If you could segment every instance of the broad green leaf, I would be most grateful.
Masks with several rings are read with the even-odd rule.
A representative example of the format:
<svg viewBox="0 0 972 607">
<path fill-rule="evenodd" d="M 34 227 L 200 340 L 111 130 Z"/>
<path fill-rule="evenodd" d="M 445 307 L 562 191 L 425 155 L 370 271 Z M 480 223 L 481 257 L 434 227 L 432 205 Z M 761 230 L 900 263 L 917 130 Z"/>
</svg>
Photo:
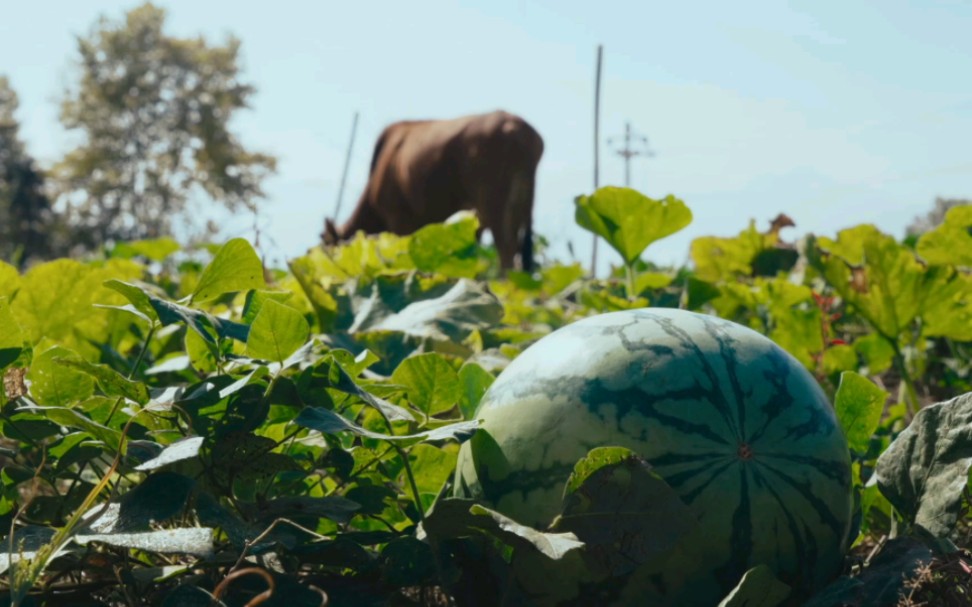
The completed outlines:
<svg viewBox="0 0 972 607">
<path fill-rule="evenodd" d="M 391 377 L 392 382 L 405 387 L 410 403 L 427 417 L 449 410 L 458 403 L 462 396 L 462 391 L 456 371 L 447 363 L 443 357 L 435 353 L 426 353 L 407 358 L 400 364 Z"/>
<path fill-rule="evenodd" d="M 360 387 L 350 375 L 339 364 L 331 367 L 337 380 L 333 387 L 344 392 L 355 395 L 370 406 L 382 412 L 383 416 L 392 421 L 415 421 L 414 417 L 407 409 L 400 407 L 374 395 Z"/>
<path fill-rule="evenodd" d="M 695 266 L 697 279 L 713 283 L 731 281 L 741 276 L 748 276 L 752 274 L 752 262 L 759 252 L 772 245 L 771 240 L 757 229 L 754 221 L 750 221 L 749 226 L 735 237 L 726 238 L 711 236 L 695 238 L 690 245 L 690 254 Z"/>
<path fill-rule="evenodd" d="M 310 329 L 303 315 L 296 309 L 273 300 L 266 300 L 250 328 L 247 340 L 246 351 L 249 356 L 282 363 L 308 340 Z"/>
<path fill-rule="evenodd" d="M 335 434 L 346 431 L 356 435 L 368 438 L 403 444 L 411 444 L 421 442 L 435 442 L 449 440 L 454 440 L 460 442 L 467 440 L 476 432 L 480 424 L 479 420 L 459 422 L 438 427 L 434 429 L 408 435 L 390 435 L 372 431 L 333 412 L 319 407 L 308 407 L 301 410 L 300 414 L 294 419 L 294 423 L 327 434 Z"/>
<path fill-rule="evenodd" d="M 970 230 L 972 226 L 972 205 L 963 205 L 950 208 L 945 215 L 944 222 L 934 229 L 922 235 L 917 242 L 916 248 L 917 254 L 930 264 L 939 265 L 954 265 L 966 267 L 972 267 L 972 234 Z"/>
<path fill-rule="evenodd" d="M 875 471 L 878 485 L 885 496 L 905 519 L 923 527 L 936 537 L 947 538 L 954 532 L 956 522 L 962 511 L 963 496 L 967 485 L 972 458 L 972 393 L 967 393 L 948 401 L 931 405 L 920 410 L 909 425 L 879 457 Z"/>
<path fill-rule="evenodd" d="M 550 559 L 557 560 L 584 545 L 575 535 L 569 532 L 555 533 L 543 533 L 532 528 L 521 524 L 497 512 L 476 503 L 469 508 L 470 514 L 485 520 L 477 524 L 479 527 L 515 549 L 527 546 L 531 547 Z"/>
<path fill-rule="evenodd" d="M 662 557 L 672 550 L 683 536 L 695 527 L 695 516 L 674 490 L 643 460 L 630 450 L 619 447 L 600 447 L 592 450 L 576 464 L 565 486 L 562 512 L 551 525 L 550 530 L 572 532 L 585 546 L 582 555 L 590 570 L 598 577 L 619 576 L 635 570 L 639 565 Z"/>
<path fill-rule="evenodd" d="M 147 291 L 148 287 L 113 279 L 105 282 L 104 286 L 117 292 L 125 297 L 137 311 L 152 321 L 159 322 L 159 316 L 152 304 L 150 296 Z"/>
<path fill-rule="evenodd" d="M 281 291 L 253 290 L 248 292 L 245 301 L 242 317 L 242 322 L 249 325 L 253 323 L 263 306 L 263 304 L 270 300 L 280 303 L 285 303 L 293 298 L 294 293 L 290 291 Z"/>
<path fill-rule="evenodd" d="M 248 326 L 211 315 L 205 312 L 193 309 L 150 295 L 150 303 L 156 312 L 161 323 L 165 326 L 178 323 L 184 323 L 189 328 L 208 341 L 215 344 L 217 340 L 213 333 L 224 339 L 229 338 L 246 342 L 249 330 Z"/>
<path fill-rule="evenodd" d="M 59 360 L 66 359 L 81 362 L 82 360 L 75 352 L 60 346 L 54 346 L 38 355 L 35 355 L 27 376 L 31 383 L 30 394 L 40 405 L 58 407 L 70 407 L 91 396 L 94 391 L 94 381 L 89 374 L 62 364 Z"/>
<path fill-rule="evenodd" d="M 638 274 L 635 278 L 635 293 L 641 294 L 649 290 L 661 289 L 668 286 L 673 281 L 674 277 L 660 272 L 645 272 Z"/>
<path fill-rule="evenodd" d="M 47 419 L 60 425 L 71 429 L 80 430 L 101 441 L 114 452 L 118 449 L 121 439 L 121 432 L 105 426 L 94 421 L 76 409 L 58 406 L 32 407 L 26 410 L 42 415 Z"/>
<path fill-rule="evenodd" d="M 13 316 L 7 298 L 0 296 L 0 376 L 5 368 L 15 362 L 23 351 L 24 341 L 24 335 L 19 325 Z"/>
<path fill-rule="evenodd" d="M 893 362 L 894 350 L 891 344 L 884 338 L 878 334 L 871 333 L 855 341 L 854 346 L 855 350 L 860 354 L 868 368 L 868 371 L 873 374 L 879 374 L 890 368 Z"/>
<path fill-rule="evenodd" d="M 835 397 L 835 408 L 839 422 L 851 449 L 861 453 L 866 452 L 871 437 L 879 425 L 888 394 L 866 378 L 853 371 L 846 371 L 841 374 L 840 382 Z"/>
<path fill-rule="evenodd" d="M 791 593 L 790 587 L 777 579 L 773 572 L 765 565 L 758 565 L 745 573 L 737 586 L 720 602 L 718 607 L 776 607 L 783 604 Z"/>
<path fill-rule="evenodd" d="M 430 224 L 413 233 L 409 240 L 408 250 L 418 270 L 426 272 L 433 272 L 448 276 L 472 278 L 486 267 L 485 261 L 480 261 L 477 255 L 478 246 L 477 233 L 479 222 L 475 215 L 467 214 L 447 223 Z"/>
<path fill-rule="evenodd" d="M 495 379 L 493 375 L 474 362 L 465 362 L 457 373 L 462 393 L 459 402 L 460 411 L 464 419 L 473 419 L 475 411 L 483 396 Z"/>
<path fill-rule="evenodd" d="M 581 196 L 576 199 L 575 220 L 581 227 L 602 237 L 621 255 L 626 265 L 632 264 L 650 244 L 686 227 L 692 221 L 692 213 L 682 201 L 670 195 L 660 200 L 652 199 L 632 189 L 608 186 L 599 189 L 591 196 Z"/>
<path fill-rule="evenodd" d="M 198 330 L 190 330 L 185 332 L 184 341 L 184 346 L 190 365 L 198 372 L 204 374 L 211 373 L 217 370 L 220 359 L 218 346 L 214 343 L 203 338 Z"/>
<path fill-rule="evenodd" d="M 112 396 L 119 396 L 124 397 L 141 405 L 147 404 L 149 400 L 148 388 L 143 383 L 130 380 L 105 365 L 91 363 L 86 361 L 67 357 L 53 359 L 55 363 L 81 371 L 94 379 L 105 395 Z"/>
<path fill-rule="evenodd" d="M 1 260 L 0 261 L 0 297 L 9 297 L 16 293 L 20 286 L 21 281 L 21 277 L 17 269 L 13 266 Z"/>
<path fill-rule="evenodd" d="M 897 339 L 920 313 L 923 302 L 928 295 L 928 286 L 923 266 L 916 258 L 913 252 L 899 244 L 891 237 L 881 233 L 871 226 L 859 226 L 839 232 L 837 241 L 824 238 L 817 239 L 818 246 L 831 254 L 812 258 L 816 266 L 830 285 L 875 329 L 888 339 Z"/>
<path fill-rule="evenodd" d="M 972 341 L 972 275 L 965 272 L 944 271 L 940 268 L 935 268 L 928 272 L 929 277 L 922 309 L 922 334 L 927 337 L 945 337 L 961 341 Z"/>
<path fill-rule="evenodd" d="M 425 444 L 413 445 L 408 452 L 408 460 L 420 492 L 433 495 L 437 494 L 454 469 L 458 454 L 458 450 L 455 444 L 447 443 L 440 446 Z M 400 479 L 402 486 L 406 486 L 407 480 L 403 472 Z"/>
<path fill-rule="evenodd" d="M 856 371 L 859 365 L 856 350 L 851 346 L 844 344 L 839 344 L 826 349 L 823 354 L 822 366 L 825 373 L 830 374 L 847 371 Z"/>
<path fill-rule="evenodd" d="M 112 252 L 112 256 L 126 258 L 130 258 L 136 256 L 141 256 L 153 261 L 160 262 L 181 249 L 179 243 L 170 237 L 160 237 L 162 238 L 140 240 L 120 243 L 115 246 Z"/>
<path fill-rule="evenodd" d="M 101 266 L 87 265 L 68 259 L 61 259 L 34 266 L 23 276 L 20 289 L 11 304 L 12 311 L 32 344 L 36 344 L 44 337 L 81 351 L 97 353 L 97 349 L 91 347 L 90 340 L 101 340 L 108 328 L 106 312 L 95 307 L 95 303 L 113 304 L 123 302 L 120 297 L 103 286 L 104 281 L 110 278 L 126 279 L 142 269 L 135 263 L 121 260 L 113 260 Z"/>
<path fill-rule="evenodd" d="M 227 293 L 264 288 L 265 284 L 262 263 L 249 242 L 241 238 L 236 238 L 226 242 L 203 272 L 190 298 L 191 302 L 203 302 Z"/>
</svg>

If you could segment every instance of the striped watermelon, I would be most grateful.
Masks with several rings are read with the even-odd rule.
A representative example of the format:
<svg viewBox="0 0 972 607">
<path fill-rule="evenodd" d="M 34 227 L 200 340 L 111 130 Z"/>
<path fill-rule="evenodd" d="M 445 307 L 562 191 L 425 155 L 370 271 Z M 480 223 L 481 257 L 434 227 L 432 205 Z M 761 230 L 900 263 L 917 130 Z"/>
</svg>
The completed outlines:
<svg viewBox="0 0 972 607">
<path fill-rule="evenodd" d="M 564 484 L 575 463 L 596 446 L 623 446 L 641 455 L 673 487 L 699 520 L 697 530 L 683 539 L 676 557 L 648 582 L 676 604 L 713 604 L 734 586 L 746 569 L 766 563 L 780 578 L 806 593 L 819 588 L 839 571 L 848 539 L 852 510 L 851 471 L 847 444 L 826 396 L 801 364 L 770 340 L 752 330 L 718 318 L 680 310 L 651 308 L 593 316 L 553 332 L 527 349 L 504 370 L 484 396 L 477 412 L 486 434 L 462 445 L 454 483 L 456 496 L 476 498 L 520 522 L 543 528 L 560 512 Z M 635 596 L 624 604 L 640 604 Z"/>
</svg>

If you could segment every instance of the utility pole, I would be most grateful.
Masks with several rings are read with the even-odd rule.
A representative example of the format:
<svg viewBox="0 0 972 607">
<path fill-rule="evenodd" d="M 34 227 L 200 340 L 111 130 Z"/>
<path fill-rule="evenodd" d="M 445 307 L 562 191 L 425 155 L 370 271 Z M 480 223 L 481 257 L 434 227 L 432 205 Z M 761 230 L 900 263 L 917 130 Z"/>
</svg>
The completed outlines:
<svg viewBox="0 0 972 607">
<path fill-rule="evenodd" d="M 624 158 L 625 166 L 625 176 L 624 183 L 625 187 L 630 187 L 630 164 L 631 158 L 638 156 L 653 157 L 655 153 L 648 149 L 648 138 L 635 132 L 631 127 L 630 122 L 626 122 L 625 129 L 625 133 L 623 137 L 624 146 L 614 152 Z M 609 145 L 618 141 L 618 137 L 607 139 Z"/>
</svg>

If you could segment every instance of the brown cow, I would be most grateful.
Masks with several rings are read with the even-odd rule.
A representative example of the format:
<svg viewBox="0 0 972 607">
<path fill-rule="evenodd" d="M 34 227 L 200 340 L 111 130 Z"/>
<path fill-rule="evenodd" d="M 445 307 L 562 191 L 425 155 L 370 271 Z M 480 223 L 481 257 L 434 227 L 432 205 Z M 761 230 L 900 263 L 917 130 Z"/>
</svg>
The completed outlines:
<svg viewBox="0 0 972 607">
<path fill-rule="evenodd" d="M 351 238 L 359 230 L 369 234 L 384 232 L 407 235 L 428 224 L 443 221 L 459 210 L 467 209 L 476 212 L 482 229 L 490 229 L 504 270 L 514 267 L 515 256 L 520 252 L 520 268 L 532 270 L 532 211 L 536 168 L 543 152 L 543 141 L 540 135 L 520 117 L 501 111 L 449 120 L 398 121 L 385 128 L 375 146 L 368 182 L 352 215 L 340 228 L 328 218 L 322 238 L 327 245 Z"/>
</svg>

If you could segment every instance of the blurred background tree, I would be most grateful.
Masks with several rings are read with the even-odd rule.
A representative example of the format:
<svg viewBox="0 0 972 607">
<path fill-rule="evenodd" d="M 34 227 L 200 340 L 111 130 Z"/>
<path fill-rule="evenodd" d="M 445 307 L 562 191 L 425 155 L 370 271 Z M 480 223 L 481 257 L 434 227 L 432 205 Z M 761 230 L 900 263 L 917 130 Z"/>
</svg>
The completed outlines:
<svg viewBox="0 0 972 607">
<path fill-rule="evenodd" d="M 228 128 L 235 111 L 246 108 L 254 87 L 239 80 L 239 41 L 231 36 L 223 45 L 210 45 L 202 38 L 177 38 L 164 34 L 166 11 L 149 3 L 129 11 L 121 23 L 101 18 L 87 37 L 79 37 L 80 71 L 78 82 L 64 93 L 60 118 L 65 127 L 81 133 L 83 141 L 54 168 L 69 220 L 86 247 L 93 248 L 112 241 L 151 238 L 171 234 L 174 218 L 182 217 L 190 228 L 214 229 L 212 223 L 203 220 L 191 203 L 209 198 L 232 211 L 247 209 L 255 212 L 258 199 L 264 196 L 260 183 L 275 170 L 275 158 L 246 150 Z"/>
<path fill-rule="evenodd" d="M 45 192 L 45 176 L 27 152 L 19 134 L 19 126 L 15 114 L 19 106 L 18 98 L 6 77 L 0 75 L 0 259 L 22 268 L 32 261 L 48 258 L 60 252 L 57 246 L 57 217 L 53 212 L 50 200 Z"/>
<path fill-rule="evenodd" d="M 914 217 L 906 228 L 906 237 L 916 241 L 918 236 L 933 229 L 944 222 L 945 214 L 953 207 L 972 204 L 972 199 L 949 198 L 937 197 L 934 202 L 933 208 L 925 215 Z"/>
</svg>

